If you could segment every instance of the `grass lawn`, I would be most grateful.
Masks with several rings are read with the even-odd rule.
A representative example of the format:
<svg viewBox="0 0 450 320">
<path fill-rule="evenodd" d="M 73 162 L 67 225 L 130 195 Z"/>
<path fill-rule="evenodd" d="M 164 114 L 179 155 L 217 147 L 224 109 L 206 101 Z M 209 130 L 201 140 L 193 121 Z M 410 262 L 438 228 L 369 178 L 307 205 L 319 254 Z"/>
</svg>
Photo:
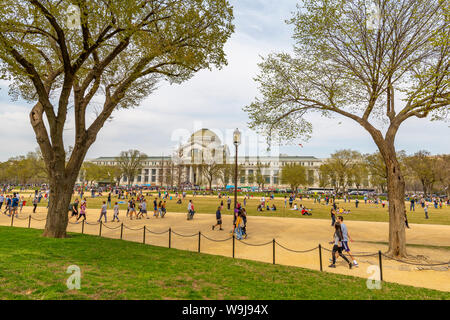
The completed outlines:
<svg viewBox="0 0 450 320">
<path fill-rule="evenodd" d="M 368 290 L 364 279 L 291 267 L 274 265 L 195 253 L 85 235 L 73 234 L 67 239 L 49 239 L 40 237 L 42 230 L 0 227 L 0 299 L 253 299 L 420 299 L 450 299 L 450 293 L 411 287 L 388 283 L 384 283 L 382 290 Z M 67 290 L 66 281 L 69 276 L 66 272 L 69 265 L 77 265 L 82 269 L 81 290 Z"/>
<path fill-rule="evenodd" d="M 330 219 L 330 213 L 331 205 L 325 205 L 323 199 L 320 204 L 304 198 L 303 201 L 295 200 L 299 207 L 301 203 L 308 208 L 312 209 L 313 216 L 302 216 L 299 211 L 292 211 L 288 208 L 284 209 L 284 199 L 278 198 L 269 201 L 270 207 L 274 202 L 278 211 L 268 211 L 258 212 L 256 209 L 260 201 L 260 197 L 255 197 L 247 201 L 246 211 L 249 216 L 267 216 L 286 217 L 306 219 Z M 351 213 L 344 215 L 346 220 L 362 221 L 389 222 L 388 208 L 384 208 L 380 205 L 370 204 L 365 204 L 361 200 L 357 209 L 353 200 L 351 203 L 346 203 L 342 200 L 337 200 L 338 207 L 342 207 L 351 211 Z M 168 212 L 186 212 L 187 208 L 188 200 L 193 200 L 196 213 L 205 213 L 214 214 L 223 199 L 224 205 L 223 214 L 230 214 L 233 212 L 226 210 L 227 205 L 226 198 L 218 199 L 217 196 L 187 196 L 181 205 L 176 204 L 176 199 L 167 201 L 167 208 Z M 409 212 L 409 203 L 406 203 L 407 207 L 408 219 L 409 223 L 450 225 L 450 207 L 445 205 L 442 209 L 436 209 L 430 205 L 429 208 L 429 215 L 430 219 L 425 219 L 424 209 L 417 205 L 415 212 Z M 101 197 L 91 198 L 90 193 L 86 193 L 88 209 L 96 208 L 100 208 L 103 201 L 107 200 L 107 196 Z M 147 196 L 147 210 L 152 213 L 154 196 Z M 27 206 L 32 204 L 28 194 L 24 194 L 26 200 L 27 198 Z M 121 204 L 121 211 L 126 210 L 127 204 Z M 47 206 L 46 201 L 42 200 L 39 206 Z M 111 202 L 119 201 L 114 196 Z M 238 201 L 243 202 L 242 195 Z M 233 208 L 233 201 L 231 205 Z"/>
</svg>

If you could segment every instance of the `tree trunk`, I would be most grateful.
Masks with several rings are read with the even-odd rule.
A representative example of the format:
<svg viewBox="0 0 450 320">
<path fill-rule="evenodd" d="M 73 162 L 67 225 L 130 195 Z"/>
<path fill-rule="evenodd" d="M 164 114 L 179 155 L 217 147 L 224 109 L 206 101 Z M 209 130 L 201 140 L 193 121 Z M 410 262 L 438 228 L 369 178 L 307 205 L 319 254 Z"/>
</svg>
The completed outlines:
<svg viewBox="0 0 450 320">
<path fill-rule="evenodd" d="M 45 229 L 44 230 L 43 237 L 58 238 L 66 238 L 66 231 L 68 223 L 68 209 L 71 199 L 75 183 L 75 179 L 70 178 L 70 179 L 65 178 L 57 179 L 54 174 L 50 181 L 50 189 L 49 206 Z"/>
<path fill-rule="evenodd" d="M 388 254 L 394 256 L 403 257 L 407 257 L 406 246 L 405 223 L 405 202 L 404 198 L 405 190 L 405 183 L 396 155 L 394 147 L 393 146 L 387 150 L 385 156 L 386 167 L 388 176 L 388 186 L 389 216 L 389 249 Z"/>
</svg>

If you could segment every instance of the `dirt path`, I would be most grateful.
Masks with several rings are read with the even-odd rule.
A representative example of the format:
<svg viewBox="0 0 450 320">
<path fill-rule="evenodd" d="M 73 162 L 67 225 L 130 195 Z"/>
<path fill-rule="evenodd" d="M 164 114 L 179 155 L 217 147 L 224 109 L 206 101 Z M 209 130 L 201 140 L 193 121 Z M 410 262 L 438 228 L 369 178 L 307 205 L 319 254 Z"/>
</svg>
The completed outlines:
<svg viewBox="0 0 450 320">
<path fill-rule="evenodd" d="M 368 278 L 367 268 L 372 265 L 379 265 L 378 256 L 356 258 L 361 267 L 350 270 L 343 260 L 338 260 L 336 269 L 328 268 L 331 255 L 326 249 L 332 249 L 328 242 L 332 240 L 333 231 L 328 220 L 284 218 L 272 217 L 254 217 L 249 217 L 247 229 L 249 236 L 244 242 L 235 241 L 235 257 L 273 263 L 273 248 L 272 239 L 276 239 L 277 243 L 294 250 L 309 250 L 322 244 L 323 270 L 329 272 Z M 197 251 L 199 241 L 198 231 L 202 232 L 200 252 L 231 257 L 233 244 L 231 239 L 223 242 L 214 242 L 207 239 L 223 240 L 231 238 L 232 216 L 223 215 L 224 231 L 211 231 L 211 225 L 215 222 L 214 215 L 196 214 L 193 221 L 186 221 L 186 213 L 168 213 L 164 219 L 156 218 L 137 220 L 123 219 L 126 226 L 135 230 L 123 229 L 123 240 L 142 242 L 144 225 L 155 233 L 166 232 L 160 235 L 147 232 L 145 238 L 147 244 L 167 247 L 169 243 L 169 226 L 174 231 L 171 236 L 171 247 L 183 250 Z M 440 290 L 450 292 L 450 266 L 428 267 L 421 268 L 383 258 L 383 277 L 385 281 Z M 383 252 L 387 250 L 387 245 L 367 242 L 388 242 L 388 223 L 379 222 L 347 221 L 350 236 L 356 241 L 351 244 L 352 253 L 377 253 L 379 249 Z M 412 224 L 411 229 L 407 229 L 408 244 L 412 244 L 450 247 L 450 226 L 436 225 L 420 225 Z M 305 253 L 294 253 L 275 245 L 276 263 L 319 270 L 320 266 L 318 249 Z M 450 261 L 450 250 L 434 248 L 408 247 L 409 254 L 422 257 L 429 263 Z M 108 213 L 108 223 L 102 227 L 102 236 L 120 239 L 120 223 L 110 221 L 112 214 L 110 209 Z M 94 209 L 87 212 L 88 222 L 84 227 L 84 232 L 88 234 L 99 235 L 99 227 L 97 223 L 99 209 Z M 32 228 L 43 229 L 46 221 L 37 221 L 33 219 L 45 219 L 45 208 L 38 208 L 38 213 L 34 214 L 31 223 Z M 32 209 L 25 207 L 20 220 L 14 219 L 14 227 L 28 227 L 28 217 Z M 2 214 L 0 214 L 0 225 L 10 225 L 12 219 Z M 81 224 L 70 224 L 68 230 L 72 232 L 81 232 L 82 225 Z M 264 246 L 252 246 L 247 244 L 265 244 Z M 120 216 L 124 218 L 126 212 L 121 212 Z M 189 235 L 193 237 L 183 237 L 179 235 Z"/>
</svg>

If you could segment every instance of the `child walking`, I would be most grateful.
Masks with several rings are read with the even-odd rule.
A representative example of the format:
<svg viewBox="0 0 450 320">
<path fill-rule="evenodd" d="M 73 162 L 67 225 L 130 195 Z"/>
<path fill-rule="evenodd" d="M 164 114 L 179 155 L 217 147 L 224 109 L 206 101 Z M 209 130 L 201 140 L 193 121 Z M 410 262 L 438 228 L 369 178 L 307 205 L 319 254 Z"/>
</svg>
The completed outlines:
<svg viewBox="0 0 450 320">
<path fill-rule="evenodd" d="M 117 222 L 120 222 L 118 215 L 119 217 L 119 206 L 117 202 L 116 201 L 113 209 L 114 214 L 113 216 L 113 220 L 112 220 L 114 223 L 117 218 Z"/>
</svg>

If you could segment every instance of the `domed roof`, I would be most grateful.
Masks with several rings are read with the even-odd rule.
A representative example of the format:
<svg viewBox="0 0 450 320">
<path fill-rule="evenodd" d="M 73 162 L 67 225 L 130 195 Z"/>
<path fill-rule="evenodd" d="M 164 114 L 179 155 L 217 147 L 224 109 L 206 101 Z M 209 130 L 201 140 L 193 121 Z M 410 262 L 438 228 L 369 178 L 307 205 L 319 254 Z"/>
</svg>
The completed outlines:
<svg viewBox="0 0 450 320">
<path fill-rule="evenodd" d="M 201 144 L 208 143 L 206 144 L 215 143 L 220 143 L 221 142 L 219 138 L 215 133 L 208 129 L 202 129 L 191 135 L 190 139 L 189 137 L 189 142 L 197 142 Z"/>
</svg>

